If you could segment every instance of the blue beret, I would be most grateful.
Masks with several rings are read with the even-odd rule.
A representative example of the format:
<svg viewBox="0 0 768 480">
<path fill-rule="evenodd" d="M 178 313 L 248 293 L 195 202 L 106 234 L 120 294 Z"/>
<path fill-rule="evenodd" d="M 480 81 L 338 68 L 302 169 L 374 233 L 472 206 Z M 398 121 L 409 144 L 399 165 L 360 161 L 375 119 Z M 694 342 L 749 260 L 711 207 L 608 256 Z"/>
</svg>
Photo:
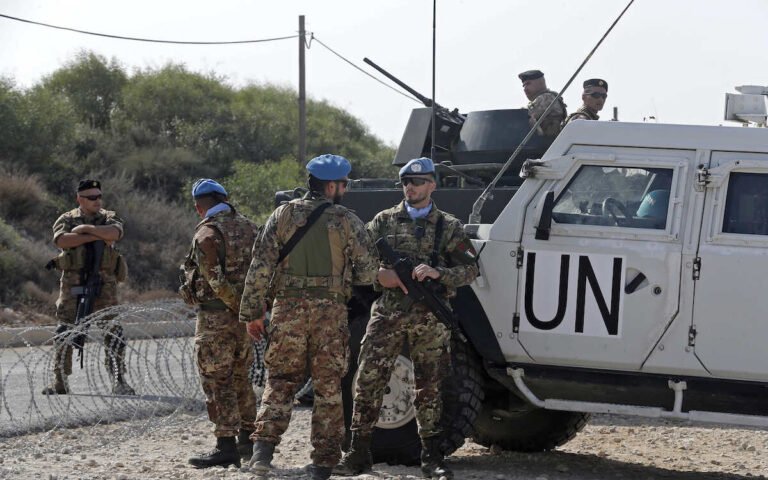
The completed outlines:
<svg viewBox="0 0 768 480">
<path fill-rule="evenodd" d="M 434 165 L 431 159 L 422 156 L 421 158 L 413 159 L 400 169 L 399 174 L 400 177 L 411 175 L 421 175 L 430 174 L 434 175 L 435 170 Z"/>
<path fill-rule="evenodd" d="M 314 158 L 307 163 L 306 168 L 311 175 L 321 180 L 327 181 L 340 180 L 346 178 L 351 171 L 352 167 L 349 161 L 345 158 L 341 156 L 329 154 L 325 154 Z"/>
<path fill-rule="evenodd" d="M 217 193 L 227 197 L 228 195 L 224 187 L 217 182 L 211 179 L 198 179 L 193 185 L 192 190 L 192 194 L 193 198 L 196 198 L 213 193 Z"/>
</svg>

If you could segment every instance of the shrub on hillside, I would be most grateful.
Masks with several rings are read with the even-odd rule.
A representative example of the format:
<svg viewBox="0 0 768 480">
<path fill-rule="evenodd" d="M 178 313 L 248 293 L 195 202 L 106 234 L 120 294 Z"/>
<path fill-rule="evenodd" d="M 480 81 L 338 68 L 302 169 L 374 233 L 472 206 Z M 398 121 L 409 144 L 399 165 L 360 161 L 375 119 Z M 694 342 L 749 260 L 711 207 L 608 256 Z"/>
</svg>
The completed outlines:
<svg viewBox="0 0 768 480">
<path fill-rule="evenodd" d="M 49 195 L 41 181 L 34 175 L 19 174 L 9 173 L 0 167 L 0 217 L 36 238 L 49 237 L 52 225 L 57 217 L 66 208 L 61 201 Z"/>
<path fill-rule="evenodd" d="M 24 296 L 25 292 L 51 292 L 57 289 L 58 278 L 56 274 L 48 271 L 43 266 L 58 253 L 52 245 L 45 242 L 24 237 L 12 226 L 0 217 L 0 277 L 4 286 L 0 291 L 0 302 L 10 305 L 40 304 L 40 296 Z M 34 287 L 27 285 L 28 281 L 32 283 Z M 51 304 L 43 308 L 52 308 Z"/>
<path fill-rule="evenodd" d="M 274 209 L 275 192 L 279 190 L 286 190 L 306 185 L 306 169 L 291 158 L 285 158 L 278 162 L 266 162 L 257 164 L 235 161 L 235 172 L 223 182 L 229 193 L 232 200 L 242 213 L 258 223 L 262 224 Z"/>
<path fill-rule="evenodd" d="M 142 192 L 119 186 L 111 204 L 107 208 L 114 209 L 125 222 L 125 236 L 117 246 L 127 259 L 130 285 L 138 291 L 157 289 L 177 290 L 179 268 L 188 250 L 195 226 L 198 220 L 191 205 L 187 206 L 165 200 L 160 195 Z M 129 190 L 122 194 L 119 190 Z"/>
</svg>

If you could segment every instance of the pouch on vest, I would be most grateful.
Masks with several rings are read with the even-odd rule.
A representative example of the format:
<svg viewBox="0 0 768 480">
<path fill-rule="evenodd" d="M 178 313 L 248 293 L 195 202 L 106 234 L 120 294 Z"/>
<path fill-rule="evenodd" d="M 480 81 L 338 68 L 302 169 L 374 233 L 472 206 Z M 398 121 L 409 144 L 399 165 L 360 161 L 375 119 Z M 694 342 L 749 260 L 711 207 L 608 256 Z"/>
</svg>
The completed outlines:
<svg viewBox="0 0 768 480">
<path fill-rule="evenodd" d="M 118 253 L 117 260 L 117 264 L 114 271 L 116 280 L 117 282 L 121 283 L 126 281 L 128 274 L 128 270 L 127 263 L 123 255 Z"/>
</svg>

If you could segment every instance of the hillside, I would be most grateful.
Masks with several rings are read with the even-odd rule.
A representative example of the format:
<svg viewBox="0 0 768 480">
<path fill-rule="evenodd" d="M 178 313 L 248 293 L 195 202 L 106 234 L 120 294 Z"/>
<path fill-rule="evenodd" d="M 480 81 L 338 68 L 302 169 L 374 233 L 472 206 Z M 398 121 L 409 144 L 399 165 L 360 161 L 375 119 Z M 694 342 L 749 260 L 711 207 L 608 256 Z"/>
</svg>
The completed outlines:
<svg viewBox="0 0 768 480">
<path fill-rule="evenodd" d="M 297 121 L 296 92 L 283 86 L 251 84 L 237 89 L 215 74 L 194 73 L 177 64 L 129 73 L 118 61 L 83 51 L 65 65 L 29 89 L 19 89 L 11 78 L 0 79 L 0 323 L 7 323 L 12 316 L 4 308 L 52 315 L 58 288 L 57 273 L 42 268 L 57 252 L 51 241 L 51 227 L 58 215 L 76 206 L 75 188 L 80 178 L 96 178 L 102 180 L 105 209 L 116 210 L 126 223 L 126 234 L 119 247 L 129 261 L 129 281 L 121 293 L 126 301 L 161 296 L 176 290 L 178 266 L 187 250 L 197 219 L 188 194 L 191 183 L 199 177 L 217 178 L 229 189 L 234 205 L 259 222 L 272 210 L 273 191 L 303 185 L 304 170 L 296 161 Z M 368 132 L 366 126 L 345 111 L 323 101 L 307 99 L 308 157 L 330 152 L 347 156 L 354 163 L 353 177 L 389 175 L 393 149 Z"/>
</svg>

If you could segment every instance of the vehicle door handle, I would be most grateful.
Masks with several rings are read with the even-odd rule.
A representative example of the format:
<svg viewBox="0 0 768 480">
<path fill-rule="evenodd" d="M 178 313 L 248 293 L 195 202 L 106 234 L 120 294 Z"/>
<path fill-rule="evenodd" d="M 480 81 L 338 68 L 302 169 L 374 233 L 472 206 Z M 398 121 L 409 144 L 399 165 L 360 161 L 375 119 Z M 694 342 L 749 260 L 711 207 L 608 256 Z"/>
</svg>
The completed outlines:
<svg viewBox="0 0 768 480">
<path fill-rule="evenodd" d="M 630 294 L 634 292 L 646 278 L 643 272 L 639 272 L 625 287 L 625 294 Z"/>
</svg>

